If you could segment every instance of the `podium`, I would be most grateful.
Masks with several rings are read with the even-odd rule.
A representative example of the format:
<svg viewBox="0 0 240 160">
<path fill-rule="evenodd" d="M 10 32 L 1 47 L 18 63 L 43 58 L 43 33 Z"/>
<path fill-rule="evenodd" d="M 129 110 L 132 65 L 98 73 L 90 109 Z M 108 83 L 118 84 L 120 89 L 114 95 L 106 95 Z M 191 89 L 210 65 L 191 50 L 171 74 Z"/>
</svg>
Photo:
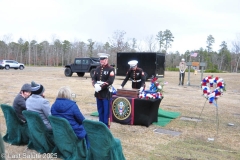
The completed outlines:
<svg viewBox="0 0 240 160">
<path fill-rule="evenodd" d="M 125 97 L 117 95 L 113 95 L 112 100 L 112 102 L 110 108 L 110 119 L 112 122 L 116 122 L 121 124 L 136 125 L 142 125 L 148 127 L 154 122 L 158 122 L 158 110 L 160 105 L 161 99 L 148 99 L 150 100 L 136 98 L 132 97 Z"/>
</svg>

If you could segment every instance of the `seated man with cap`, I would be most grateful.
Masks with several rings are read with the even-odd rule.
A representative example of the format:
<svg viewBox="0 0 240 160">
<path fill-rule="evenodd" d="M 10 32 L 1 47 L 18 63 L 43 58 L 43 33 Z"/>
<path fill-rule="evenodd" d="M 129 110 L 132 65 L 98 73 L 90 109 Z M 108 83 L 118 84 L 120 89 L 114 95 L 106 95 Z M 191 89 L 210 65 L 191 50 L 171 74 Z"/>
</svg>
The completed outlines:
<svg viewBox="0 0 240 160">
<path fill-rule="evenodd" d="M 110 127 L 109 124 L 109 109 L 111 101 L 112 96 L 112 92 L 111 89 L 112 89 L 111 85 L 113 84 L 115 77 L 115 71 L 113 67 L 108 64 L 108 57 L 111 55 L 104 53 L 98 53 L 98 55 L 100 58 L 100 64 L 102 64 L 98 67 L 96 69 L 92 78 L 92 85 L 94 86 L 95 90 L 95 95 L 97 103 L 97 107 L 99 115 L 99 121 L 103 122 L 106 126 Z"/>
<path fill-rule="evenodd" d="M 21 90 L 15 98 L 13 102 L 13 107 L 15 111 L 17 116 L 21 121 L 25 123 L 26 121 L 26 120 L 22 113 L 23 110 L 26 110 L 26 102 L 27 98 L 31 95 L 31 85 L 27 83 L 22 86 Z"/>
<path fill-rule="evenodd" d="M 134 60 L 130 61 L 127 63 L 130 65 L 130 69 L 127 71 L 126 76 L 121 85 L 119 89 L 122 89 L 129 79 L 129 77 L 132 81 L 132 88 L 135 89 L 139 89 L 140 92 L 142 92 L 144 88 L 145 84 L 145 78 L 144 71 L 140 68 L 137 67 L 137 65 L 138 61 Z"/>
<path fill-rule="evenodd" d="M 43 85 L 35 83 L 33 80 L 31 83 L 32 91 L 32 95 L 28 98 L 26 102 L 26 106 L 27 110 L 32 111 L 39 113 L 39 114 L 47 128 L 47 129 L 52 130 L 52 128 L 48 119 L 49 115 L 51 115 L 51 107 L 50 103 L 47 99 L 43 98 L 45 97 L 43 93 L 44 93 L 45 89 L 44 89 Z"/>
</svg>

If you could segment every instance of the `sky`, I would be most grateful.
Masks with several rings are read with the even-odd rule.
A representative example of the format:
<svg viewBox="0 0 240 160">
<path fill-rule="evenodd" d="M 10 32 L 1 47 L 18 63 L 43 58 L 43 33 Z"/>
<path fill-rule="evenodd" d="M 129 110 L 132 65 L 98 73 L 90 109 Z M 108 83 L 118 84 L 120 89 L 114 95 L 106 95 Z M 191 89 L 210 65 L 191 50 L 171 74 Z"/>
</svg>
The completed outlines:
<svg viewBox="0 0 240 160">
<path fill-rule="evenodd" d="M 0 0 L 0 40 L 7 42 L 18 41 L 19 37 L 27 41 L 34 39 L 40 42 L 46 40 L 51 42 L 55 39 L 65 40 L 69 40 L 70 42 L 81 41 L 87 42 L 88 39 L 92 39 L 93 41 L 105 43 L 112 39 L 115 31 L 122 31 L 126 32 L 125 36 L 125 40 L 136 38 L 138 43 L 148 40 L 153 35 L 154 39 L 159 31 L 170 30 L 174 37 L 174 41 L 172 43 L 172 47 L 168 49 L 168 52 L 174 52 L 178 51 L 182 54 L 188 50 L 197 50 L 201 48 L 205 49 L 207 45 L 206 42 L 209 35 L 213 36 L 215 40 L 213 47 L 213 51 L 219 51 L 221 43 L 224 41 L 228 44 L 228 48 L 231 50 L 231 45 L 233 41 L 240 41 L 239 35 L 240 33 L 240 0 Z"/>
</svg>

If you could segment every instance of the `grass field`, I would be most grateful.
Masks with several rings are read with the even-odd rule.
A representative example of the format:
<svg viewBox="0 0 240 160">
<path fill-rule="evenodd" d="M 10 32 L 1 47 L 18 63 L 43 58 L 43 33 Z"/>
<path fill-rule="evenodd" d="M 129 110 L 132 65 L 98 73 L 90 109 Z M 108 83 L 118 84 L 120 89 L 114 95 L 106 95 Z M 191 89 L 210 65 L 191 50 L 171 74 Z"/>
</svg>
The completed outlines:
<svg viewBox="0 0 240 160">
<path fill-rule="evenodd" d="M 152 125 L 148 127 L 143 126 L 123 125 L 116 123 L 111 123 L 111 131 L 113 135 L 121 140 L 124 154 L 127 160 L 219 160 L 240 160 L 240 80 L 240 74 L 232 73 L 218 73 L 212 75 L 223 78 L 226 84 L 226 92 L 217 100 L 218 108 L 218 113 L 216 107 L 212 104 L 209 104 L 202 95 L 202 91 L 200 87 L 201 77 L 200 72 L 196 75 L 190 72 L 190 85 L 186 85 L 188 80 L 188 73 L 186 73 L 185 80 L 185 86 L 178 86 L 178 72 L 165 72 L 165 78 L 160 80 L 169 83 L 164 86 L 164 98 L 161 102 L 160 107 L 167 111 L 181 112 L 180 117 L 170 122 L 167 126 L 163 127 Z M 94 96 L 94 89 L 91 84 L 91 79 L 88 73 L 83 77 L 79 77 L 75 74 L 71 77 L 64 77 L 64 68 L 60 67 L 27 67 L 23 70 L 0 70 L 0 103 L 4 103 L 12 105 L 13 100 L 24 83 L 29 83 L 33 81 L 40 83 L 45 87 L 45 95 L 51 104 L 54 102 L 58 89 L 63 86 L 69 86 L 76 95 L 76 101 L 82 113 L 87 117 L 93 112 L 97 111 L 96 106 L 96 102 Z M 6 153 L 10 155 L 22 154 L 24 152 L 28 154 L 37 152 L 30 150 L 25 150 L 27 146 L 12 146 L 6 143 L 5 144 Z M 178 136 L 174 136 L 166 134 L 156 133 L 152 131 L 159 128 L 180 132 L 182 133 Z M 5 136 L 6 129 L 5 120 L 2 112 L 0 109 L 0 133 Z M 118 89 L 124 77 L 116 76 L 113 86 Z M 196 119 L 200 118 L 201 122 L 190 121 L 180 119 L 186 117 Z M 125 87 L 130 89 L 131 84 L 130 80 Z M 209 76 L 213 74 L 204 73 L 203 77 Z M 218 114 L 219 126 L 215 120 L 217 119 L 216 112 Z M 208 138 L 214 138 L 214 141 L 208 141 Z M 228 123 L 233 123 L 233 126 L 229 126 Z M 146 82 L 148 88 L 150 82 Z"/>
</svg>

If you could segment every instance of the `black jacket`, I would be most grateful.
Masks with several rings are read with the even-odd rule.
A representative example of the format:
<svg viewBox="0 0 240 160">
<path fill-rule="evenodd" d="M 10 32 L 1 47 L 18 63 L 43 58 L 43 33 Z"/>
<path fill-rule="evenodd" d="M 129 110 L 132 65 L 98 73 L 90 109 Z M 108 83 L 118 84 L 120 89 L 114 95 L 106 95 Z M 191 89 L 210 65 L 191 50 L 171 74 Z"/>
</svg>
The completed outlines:
<svg viewBox="0 0 240 160">
<path fill-rule="evenodd" d="M 141 89 L 139 88 L 144 87 L 145 82 L 145 78 L 144 71 L 140 68 L 136 68 L 136 70 L 129 69 L 126 74 L 126 76 L 121 85 L 123 88 L 124 86 L 127 82 L 129 79 L 130 78 L 132 82 L 132 88 L 137 89 Z"/>
<path fill-rule="evenodd" d="M 101 87 L 102 88 L 101 91 L 97 92 L 95 92 L 94 96 L 100 99 L 106 98 L 110 98 L 111 97 L 111 93 L 109 91 L 109 85 L 110 87 L 113 83 L 115 78 L 115 71 L 113 67 L 108 65 L 102 66 L 100 66 L 96 68 L 94 75 L 92 78 L 92 85 L 96 84 L 98 82 L 96 81 L 106 82 L 102 84 Z"/>
</svg>

